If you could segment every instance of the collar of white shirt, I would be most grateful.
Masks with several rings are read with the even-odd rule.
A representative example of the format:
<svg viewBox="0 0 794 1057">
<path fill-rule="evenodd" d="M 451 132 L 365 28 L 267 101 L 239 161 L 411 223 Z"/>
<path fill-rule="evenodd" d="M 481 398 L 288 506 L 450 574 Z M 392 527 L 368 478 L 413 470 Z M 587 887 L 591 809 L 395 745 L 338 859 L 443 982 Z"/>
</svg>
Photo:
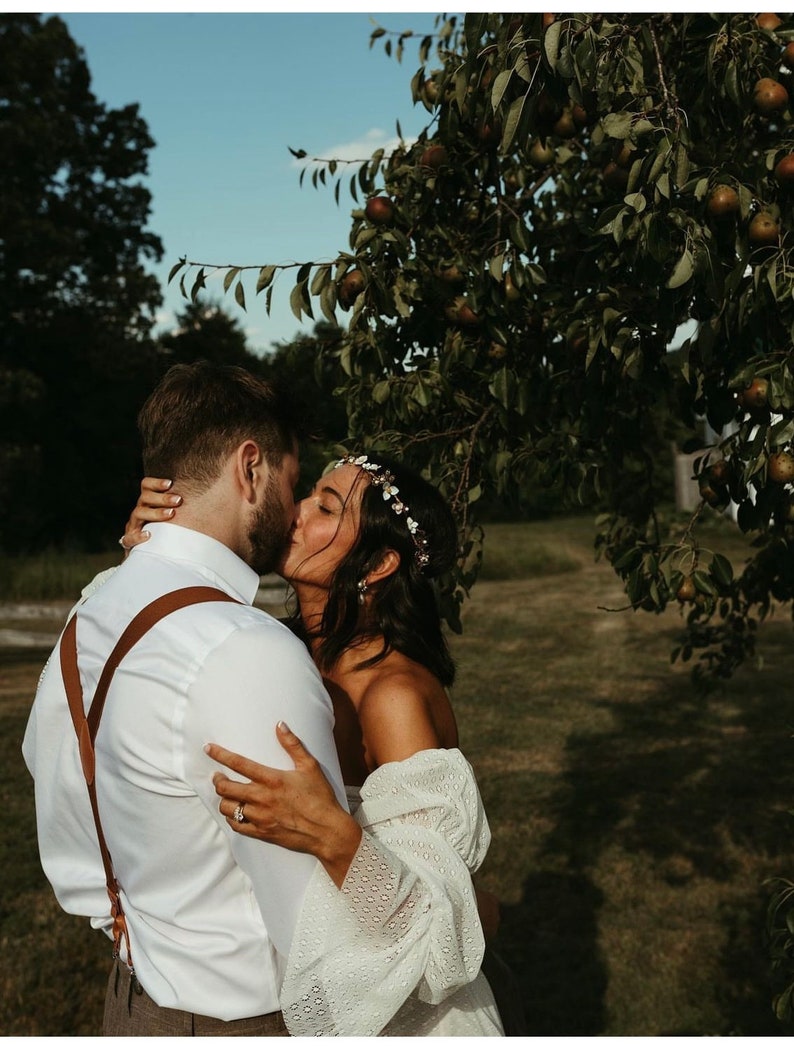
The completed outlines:
<svg viewBox="0 0 794 1057">
<path fill-rule="evenodd" d="M 181 562 L 201 569 L 203 573 L 229 593 L 247 604 L 252 605 L 260 585 L 260 576 L 237 555 L 218 540 L 203 533 L 174 524 L 151 523 L 146 526 L 150 539 L 136 546 L 128 556 L 127 561 L 138 561 L 147 555 L 157 555 L 170 561 Z"/>
</svg>

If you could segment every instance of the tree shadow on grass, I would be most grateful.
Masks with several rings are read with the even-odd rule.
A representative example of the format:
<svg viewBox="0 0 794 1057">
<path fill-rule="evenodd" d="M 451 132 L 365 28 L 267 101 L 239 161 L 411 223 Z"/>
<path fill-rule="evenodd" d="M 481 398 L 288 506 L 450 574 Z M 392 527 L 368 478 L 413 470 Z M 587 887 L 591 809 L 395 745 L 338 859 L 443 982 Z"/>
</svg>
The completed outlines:
<svg viewBox="0 0 794 1057">
<path fill-rule="evenodd" d="M 663 637 L 656 641 L 661 664 L 638 679 L 627 677 L 634 650 L 647 649 L 648 637 L 631 632 L 589 682 L 588 698 L 566 672 L 524 729 L 516 718 L 509 766 L 487 770 L 481 789 L 494 818 L 505 818 L 504 837 L 497 843 L 491 869 L 509 871 L 525 855 L 515 843 L 524 841 L 541 870 L 524 872 L 519 902 L 503 907 L 498 949 L 518 975 L 530 1035 L 666 1034 L 683 1035 L 791 1036 L 794 1029 L 776 1018 L 771 1004 L 776 988 L 765 936 L 766 911 L 771 892 L 763 882 L 773 875 L 792 876 L 794 838 L 792 769 L 794 714 L 789 685 L 790 627 L 781 623 L 764 629 L 765 670 L 762 675 L 747 665 L 706 700 L 697 697 L 686 669 L 666 667 Z M 576 700 L 580 714 L 602 718 L 578 724 L 555 751 L 552 733 L 546 758 L 538 749 L 538 721 L 556 722 L 554 702 Z M 514 759 L 527 746 L 533 765 L 519 768 Z"/>
<path fill-rule="evenodd" d="M 496 947 L 515 974 L 528 1036 L 597 1036 L 604 1030 L 604 999 L 607 977 L 598 949 L 597 934 L 597 913 L 602 900 L 599 890 L 581 874 L 545 871 L 531 874 L 525 882 L 521 903 L 503 906 L 500 931 Z"/>
<path fill-rule="evenodd" d="M 611 696 L 608 701 L 592 701 L 592 707 L 608 709 L 613 724 L 608 732 L 571 735 L 566 743 L 565 797 L 544 851 L 558 861 L 566 861 L 575 877 L 593 876 L 605 854 L 626 852 L 630 858 L 652 863 L 654 881 L 683 892 L 696 884 L 709 893 L 704 915 L 726 938 L 718 960 L 715 1003 L 722 1016 L 721 1035 L 791 1035 L 793 1029 L 777 1020 L 772 1009 L 771 965 L 765 950 L 765 913 L 770 893 L 762 885 L 769 874 L 790 869 L 794 830 L 787 810 L 794 805 L 791 780 L 792 744 L 786 656 L 790 649 L 790 629 L 769 629 L 766 650 L 779 661 L 761 677 L 746 668 L 706 700 L 697 699 L 686 674 L 671 670 L 657 680 L 650 695 L 641 700 Z"/>
</svg>

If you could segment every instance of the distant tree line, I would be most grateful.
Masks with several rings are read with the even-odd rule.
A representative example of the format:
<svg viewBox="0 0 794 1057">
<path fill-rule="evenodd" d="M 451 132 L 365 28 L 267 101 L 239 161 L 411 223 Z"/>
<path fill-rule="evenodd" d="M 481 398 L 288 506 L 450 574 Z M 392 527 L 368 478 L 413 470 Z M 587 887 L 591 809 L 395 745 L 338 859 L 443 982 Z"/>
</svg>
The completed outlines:
<svg viewBox="0 0 794 1057">
<path fill-rule="evenodd" d="M 135 104 L 111 110 L 94 97 L 85 60 L 60 18 L 21 14 L 0 15 L 0 500 L 4 513 L 0 526 L 0 545 L 5 549 L 37 548 L 48 543 L 100 544 L 129 501 L 130 482 L 137 471 L 133 447 L 126 438 L 137 407 L 157 373 L 157 354 L 149 336 L 161 298 L 160 287 L 145 265 L 162 257 L 161 240 L 147 229 L 151 195 L 140 182 L 153 142 Z"/>
</svg>

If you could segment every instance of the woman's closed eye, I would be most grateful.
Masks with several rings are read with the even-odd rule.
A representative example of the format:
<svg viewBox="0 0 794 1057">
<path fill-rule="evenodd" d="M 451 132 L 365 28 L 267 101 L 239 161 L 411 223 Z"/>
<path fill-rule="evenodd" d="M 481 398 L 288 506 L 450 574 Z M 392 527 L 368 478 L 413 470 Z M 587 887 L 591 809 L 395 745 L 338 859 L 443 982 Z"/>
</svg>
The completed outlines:
<svg viewBox="0 0 794 1057">
<path fill-rule="evenodd" d="M 318 494 L 316 486 L 305 496 L 305 500 L 311 500 L 313 503 L 316 509 L 325 514 L 331 514 L 335 512 L 326 504 L 323 495 Z"/>
</svg>

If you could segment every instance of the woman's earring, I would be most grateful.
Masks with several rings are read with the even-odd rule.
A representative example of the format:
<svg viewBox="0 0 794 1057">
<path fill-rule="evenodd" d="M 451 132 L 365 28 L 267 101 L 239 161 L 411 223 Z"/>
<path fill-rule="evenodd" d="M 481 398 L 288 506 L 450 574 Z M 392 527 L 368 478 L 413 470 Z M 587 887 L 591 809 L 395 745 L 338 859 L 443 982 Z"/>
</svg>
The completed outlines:
<svg viewBox="0 0 794 1057">
<path fill-rule="evenodd" d="M 357 584 L 358 596 L 359 605 L 363 605 L 365 598 L 366 593 L 368 589 L 366 578 L 362 578 Z"/>
</svg>

